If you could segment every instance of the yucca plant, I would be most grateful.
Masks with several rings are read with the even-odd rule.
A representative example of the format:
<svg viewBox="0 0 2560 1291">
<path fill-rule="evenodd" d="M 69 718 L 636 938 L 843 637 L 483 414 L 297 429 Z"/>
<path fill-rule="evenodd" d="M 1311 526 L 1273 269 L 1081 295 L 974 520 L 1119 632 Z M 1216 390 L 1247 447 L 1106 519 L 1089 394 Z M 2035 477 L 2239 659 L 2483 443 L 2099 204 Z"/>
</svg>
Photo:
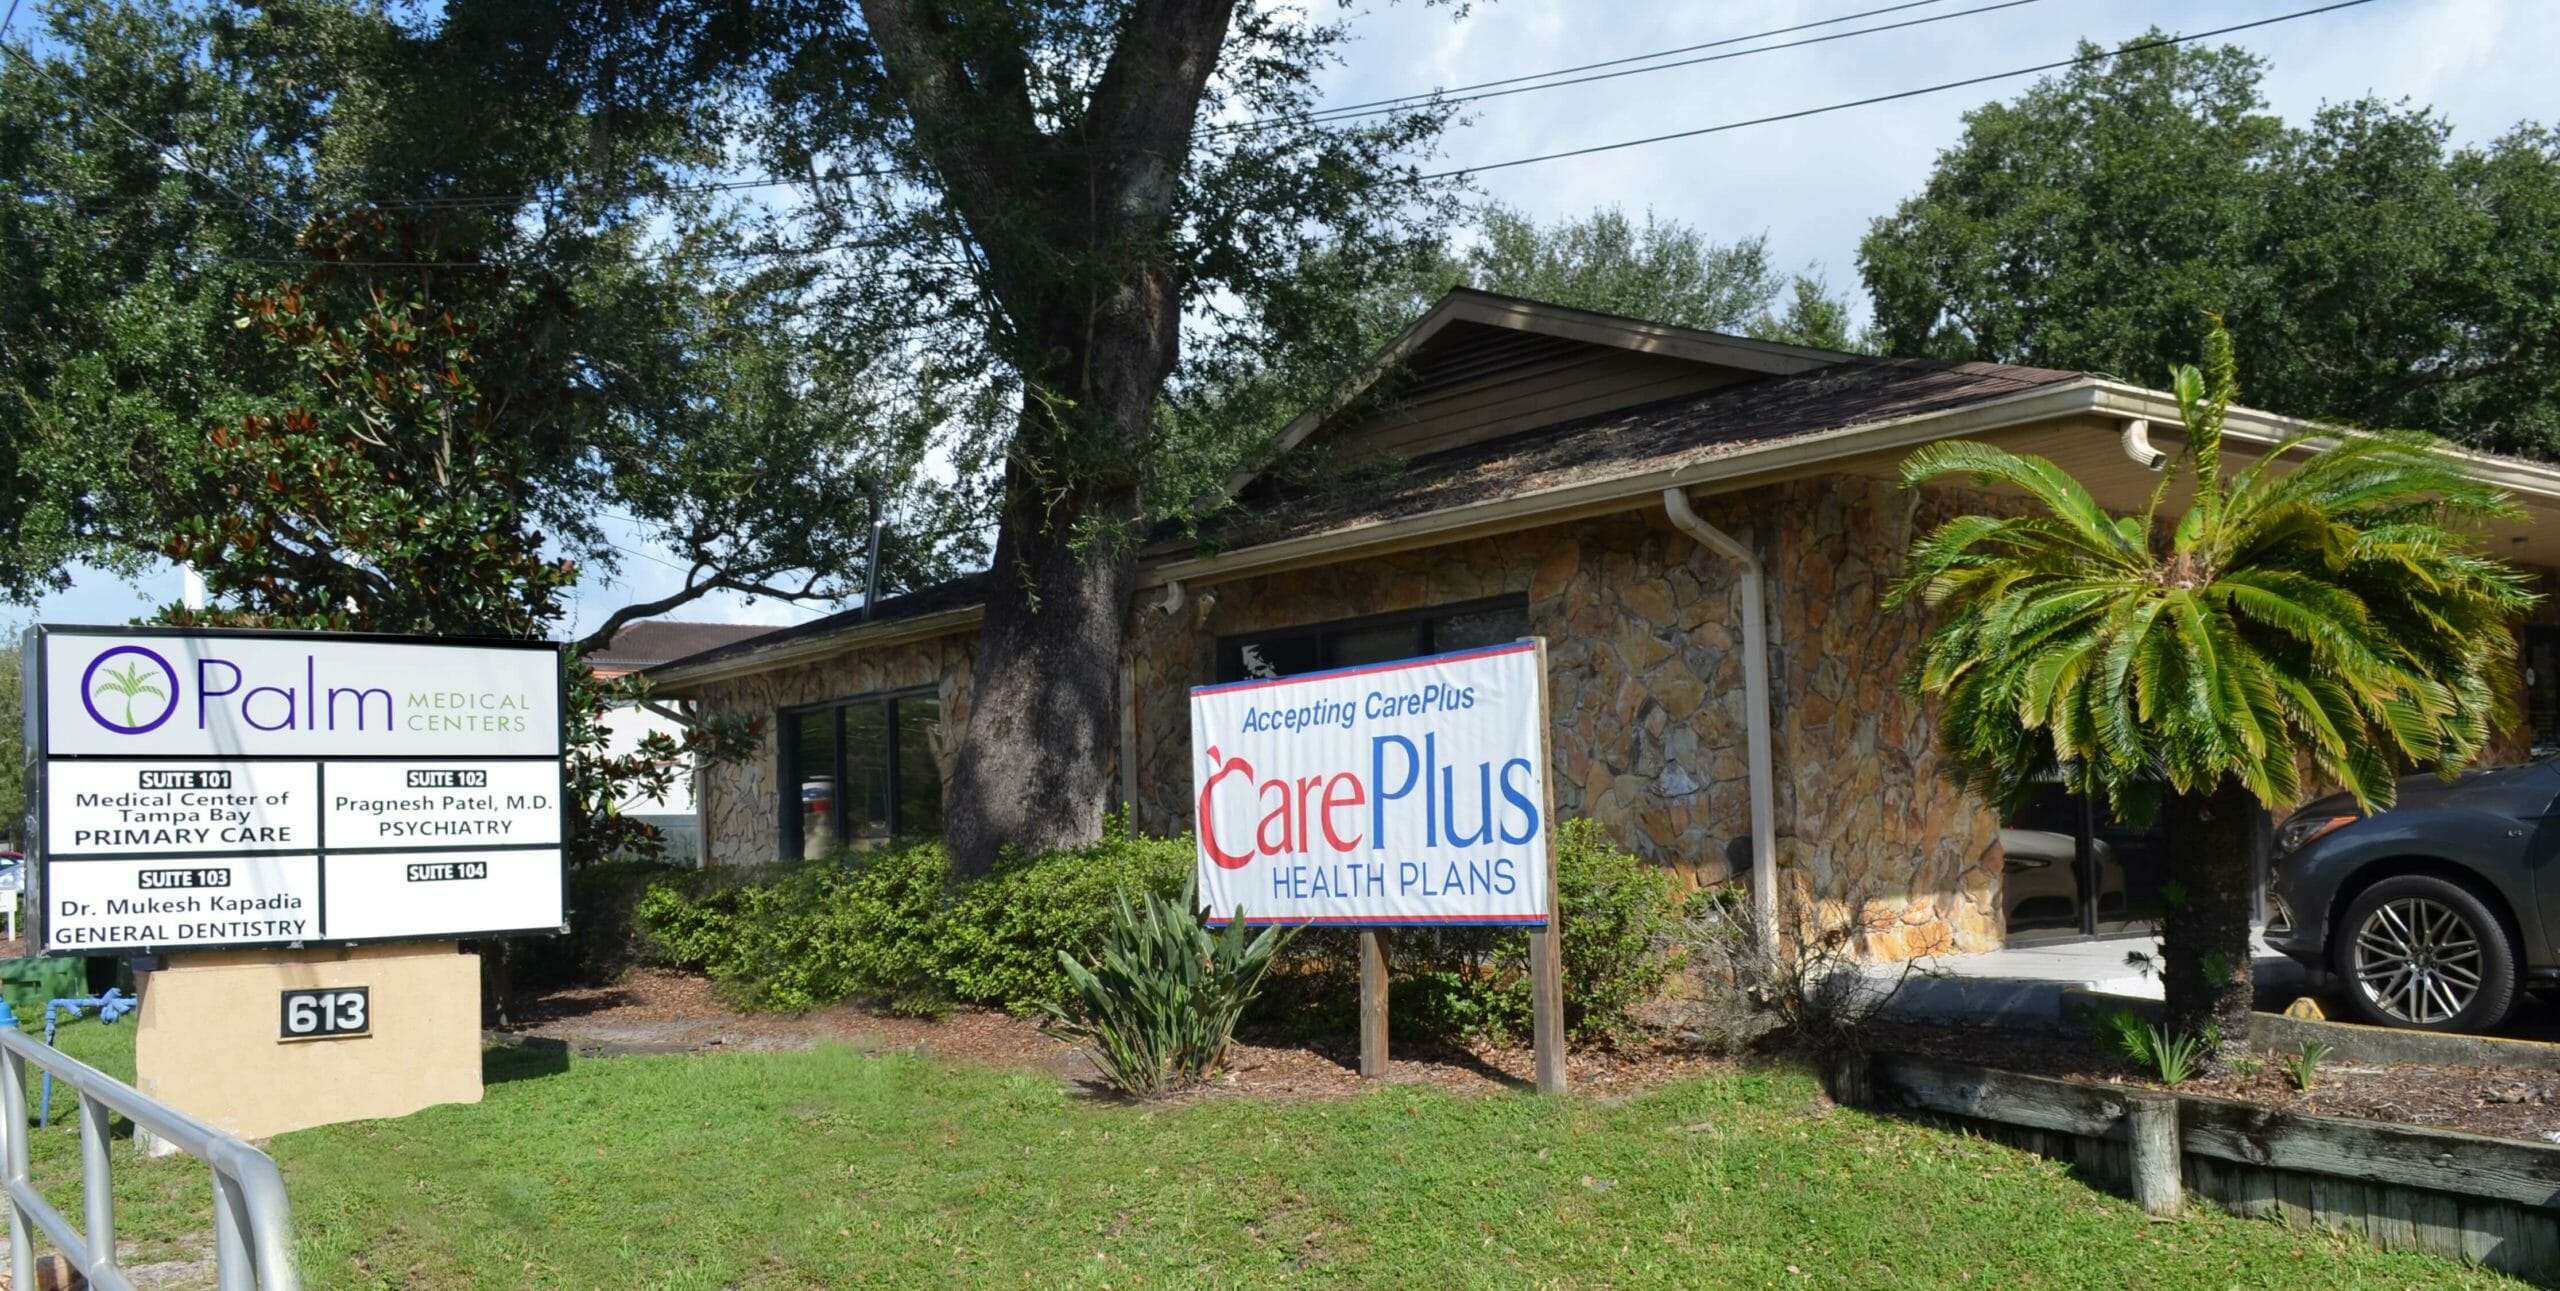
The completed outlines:
<svg viewBox="0 0 2560 1291">
<path fill-rule="evenodd" d="M 1198 1080 L 1224 1058 L 1238 1020 L 1293 930 L 1270 928 L 1251 934 L 1240 911 L 1218 932 L 1204 927 L 1188 893 L 1177 901 L 1142 892 L 1136 905 L 1123 892 L 1091 966 L 1062 951 L 1060 957 L 1072 991 L 1065 1005 L 1044 1004 L 1050 1032 L 1084 1047 L 1111 1086 L 1142 1097 Z"/>
<path fill-rule="evenodd" d="M 2256 807 L 2285 808 L 2314 783 L 2343 785 L 2369 810 L 2388 805 L 2403 768 L 2457 772 L 2513 710 L 2515 645 L 2510 624 L 2535 600 L 2519 572 L 2478 552 L 2475 527 L 2517 508 L 2427 436 L 2326 431 L 2290 437 L 2233 475 L 2223 470 L 2223 424 L 2236 389 L 2231 339 L 2215 319 L 2203 362 L 2172 373 L 2187 444 L 2137 515 L 2111 516 L 2080 483 L 2050 461 L 1972 442 L 1931 444 L 1905 462 L 1906 488 L 1954 476 L 2022 492 L 2032 503 L 2022 515 L 1961 515 L 1917 543 L 1885 605 L 1924 605 L 1938 621 L 1917 652 L 1908 685 L 1939 700 L 1940 743 L 1962 783 L 1998 804 L 2014 805 L 2048 782 L 2105 799 L 2117 820 L 2139 824 L 2164 811 L 2171 834 L 2161 927 L 2168 1030 L 2247 1037 L 2251 847 Z M 2163 511 L 2177 482 L 2192 484 L 2183 512 Z"/>
</svg>

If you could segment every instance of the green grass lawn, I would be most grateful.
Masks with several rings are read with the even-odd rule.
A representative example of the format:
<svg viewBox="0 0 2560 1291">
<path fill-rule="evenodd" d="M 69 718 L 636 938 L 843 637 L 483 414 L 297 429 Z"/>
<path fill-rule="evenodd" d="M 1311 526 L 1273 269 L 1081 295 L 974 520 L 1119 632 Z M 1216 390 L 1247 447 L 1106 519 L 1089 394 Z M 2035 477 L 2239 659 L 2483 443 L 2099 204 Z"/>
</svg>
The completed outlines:
<svg viewBox="0 0 2560 1291">
<path fill-rule="evenodd" d="M 2177 1224 L 2148 1224 L 2132 1206 L 2029 1154 L 1933 1129 L 1828 1107 L 1804 1077 L 1763 1071 L 1697 1079 L 1624 1101 L 1452 1096 L 1427 1088 L 1386 1089 L 1349 1101 L 1274 1102 L 1229 1096 L 1158 1108 L 1093 1102 L 1031 1075 L 826 1049 L 810 1052 L 569 1061 L 497 1052 L 483 1104 L 282 1136 L 269 1145 L 289 1177 L 311 1287 L 1219 1286 L 1270 1283 L 1400 1286 L 2320 1287 L 2511 1286 L 2464 1266 L 2204 1210 Z M 203 1223 L 199 1169 L 123 1160 L 127 1234 L 169 1233 L 175 1250 Z M 128 1075 L 130 1031 L 84 1026 L 65 1031 L 65 1048 Z M 76 1165 L 75 1134 L 64 1127 L 43 1154 L 49 1169 Z"/>
</svg>

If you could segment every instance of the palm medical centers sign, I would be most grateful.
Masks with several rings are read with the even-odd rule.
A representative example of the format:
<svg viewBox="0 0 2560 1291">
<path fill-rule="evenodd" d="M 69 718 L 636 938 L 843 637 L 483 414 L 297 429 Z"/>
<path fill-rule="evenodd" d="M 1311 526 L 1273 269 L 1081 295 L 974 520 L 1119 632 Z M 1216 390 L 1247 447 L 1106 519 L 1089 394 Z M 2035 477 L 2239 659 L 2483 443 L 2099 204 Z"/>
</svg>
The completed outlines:
<svg viewBox="0 0 2560 1291">
<path fill-rule="evenodd" d="M 1214 923 L 1240 910 L 1251 924 L 1544 926 L 1552 914 L 1543 643 L 1529 641 L 1410 660 L 1197 688 L 1191 692 L 1199 896 Z"/>
<path fill-rule="evenodd" d="M 558 647 L 545 643 L 437 640 L 281 632 L 39 627 L 28 635 L 30 786 L 41 858 L 31 899 L 37 945 L 50 954 L 420 939 L 558 931 L 564 920 L 563 677 Z"/>
</svg>

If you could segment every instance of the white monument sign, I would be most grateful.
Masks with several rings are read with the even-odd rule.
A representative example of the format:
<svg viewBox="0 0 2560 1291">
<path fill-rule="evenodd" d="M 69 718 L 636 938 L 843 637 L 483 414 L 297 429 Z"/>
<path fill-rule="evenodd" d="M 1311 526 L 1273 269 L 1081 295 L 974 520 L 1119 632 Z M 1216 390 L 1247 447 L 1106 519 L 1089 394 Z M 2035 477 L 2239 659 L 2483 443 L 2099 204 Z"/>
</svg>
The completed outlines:
<svg viewBox="0 0 2560 1291">
<path fill-rule="evenodd" d="M 564 920 L 563 672 L 557 646 L 537 642 L 436 640 L 311 633 L 41 626 L 28 634 L 31 749 L 36 762 L 36 943 L 47 952 L 85 953 L 485 936 L 559 930 Z"/>
<path fill-rule="evenodd" d="M 1524 642 L 1396 662 L 1198 688 L 1191 691 L 1199 897 L 1214 922 L 1242 909 L 1251 924 L 1544 926 L 1552 913 L 1545 707 L 1539 643 Z"/>
</svg>

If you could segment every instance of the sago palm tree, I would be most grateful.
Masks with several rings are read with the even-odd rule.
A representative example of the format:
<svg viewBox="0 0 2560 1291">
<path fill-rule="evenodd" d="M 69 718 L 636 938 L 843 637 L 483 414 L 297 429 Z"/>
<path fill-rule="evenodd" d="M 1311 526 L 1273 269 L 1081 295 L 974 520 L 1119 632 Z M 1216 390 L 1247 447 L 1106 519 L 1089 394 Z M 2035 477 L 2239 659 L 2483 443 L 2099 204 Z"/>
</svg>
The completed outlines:
<svg viewBox="0 0 2560 1291">
<path fill-rule="evenodd" d="M 1960 516 L 1916 544 L 1886 606 L 1920 603 L 1938 618 L 1915 658 L 1907 684 L 1938 701 L 1941 747 L 1967 788 L 2005 807 L 2052 783 L 2103 799 L 2118 820 L 2136 824 L 2164 812 L 2170 835 L 2160 931 L 2169 1025 L 2192 1037 L 2213 1026 L 2226 1044 L 2245 1043 L 2250 995 L 2250 877 L 2255 808 L 2283 809 L 2315 786 L 2341 785 L 2370 811 L 2391 803 L 2395 775 L 2419 767 L 2450 775 L 2467 764 L 2514 711 L 2515 620 L 2535 599 L 2517 570 L 2479 553 L 2478 524 L 2517 510 L 2425 436 L 2328 431 L 2291 437 L 2231 475 L 2223 469 L 2223 425 L 2236 385 L 2229 337 L 2216 319 L 2204 349 L 2205 369 L 2183 364 L 2172 375 L 2187 444 L 2138 515 L 2114 516 L 2052 462 L 1963 441 L 1926 446 L 1904 464 L 1906 488 L 1956 475 L 2026 495 L 2021 514 Z M 2183 512 L 2163 506 L 2179 479 L 2193 485 Z"/>
</svg>

